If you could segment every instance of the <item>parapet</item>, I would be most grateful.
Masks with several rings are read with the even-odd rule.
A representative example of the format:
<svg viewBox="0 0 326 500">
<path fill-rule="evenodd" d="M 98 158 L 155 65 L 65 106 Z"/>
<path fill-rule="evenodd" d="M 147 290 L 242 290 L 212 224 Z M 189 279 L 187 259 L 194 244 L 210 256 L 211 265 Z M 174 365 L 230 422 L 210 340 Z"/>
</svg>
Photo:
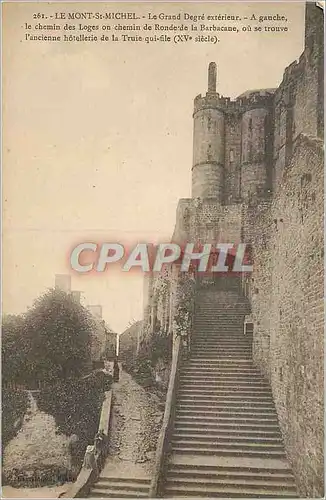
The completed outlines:
<svg viewBox="0 0 326 500">
<path fill-rule="evenodd" d="M 239 96 L 234 100 L 229 97 L 220 96 L 218 93 L 212 94 L 208 92 L 203 97 L 200 93 L 194 100 L 194 114 L 203 109 L 218 109 L 226 113 L 231 113 L 235 112 L 242 113 L 250 109 L 264 107 L 269 107 L 273 102 L 274 94 L 276 89 L 263 89 L 247 91 Z"/>
<path fill-rule="evenodd" d="M 239 112 L 241 113 L 251 108 L 264 107 L 268 107 L 272 102 L 274 94 L 276 89 L 272 88 L 251 90 L 245 92 L 232 101 L 230 97 L 219 96 L 221 95 L 216 91 L 217 77 L 217 66 L 215 62 L 210 62 L 208 69 L 208 88 L 205 96 L 197 95 L 194 101 L 194 115 L 199 111 L 206 109 L 217 109 L 226 113 Z"/>
</svg>

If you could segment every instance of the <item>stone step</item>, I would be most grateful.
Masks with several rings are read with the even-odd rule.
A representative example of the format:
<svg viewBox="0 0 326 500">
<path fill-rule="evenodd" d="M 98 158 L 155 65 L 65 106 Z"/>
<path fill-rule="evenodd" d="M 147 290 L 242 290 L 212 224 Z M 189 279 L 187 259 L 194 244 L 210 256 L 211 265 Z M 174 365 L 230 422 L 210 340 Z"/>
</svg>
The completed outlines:
<svg viewBox="0 0 326 500">
<path fill-rule="evenodd" d="M 196 422 L 198 425 L 205 426 L 209 423 L 215 424 L 217 426 L 221 424 L 249 424 L 259 426 L 264 425 L 273 425 L 278 426 L 278 421 L 276 417 L 269 418 L 265 417 L 258 416 L 254 416 L 250 419 L 247 415 L 243 416 L 233 415 L 209 415 L 205 414 L 200 416 L 183 413 L 178 412 L 176 416 L 176 422 L 181 423 L 192 422 Z"/>
<path fill-rule="evenodd" d="M 203 340 L 193 339 L 191 344 L 193 347 L 212 348 L 212 347 L 216 348 L 218 347 L 222 349 L 222 348 L 241 349 L 249 349 L 251 346 L 249 342 L 238 341 L 242 343 L 227 343 L 223 341 L 223 342 L 219 340 L 209 340 L 205 341 Z"/>
<path fill-rule="evenodd" d="M 221 331 L 211 326 L 206 328 L 202 327 L 195 330 L 191 340 L 203 342 L 207 341 L 212 342 L 222 342 L 229 343 L 239 342 L 248 344 L 248 345 L 252 343 L 248 337 L 244 337 L 244 335 L 240 332 L 236 334 L 234 331 L 227 331 L 225 330 Z"/>
<path fill-rule="evenodd" d="M 198 319 L 194 321 L 194 329 L 193 327 L 194 337 L 198 333 L 203 329 L 222 335 L 230 332 L 236 336 L 244 337 L 244 325 L 233 324 L 227 323 L 224 324 L 217 320 L 208 317 L 207 319 Z"/>
<path fill-rule="evenodd" d="M 263 407 L 273 407 L 274 409 L 274 404 L 272 400 L 264 401 L 238 401 L 215 399 L 191 398 L 187 398 L 183 397 L 178 399 L 178 404 L 182 404 L 193 405 L 197 406 L 198 405 L 205 407 L 227 406 L 231 408 L 244 407 L 256 407 L 254 408 Z"/>
<path fill-rule="evenodd" d="M 242 316 L 239 316 L 231 314 L 227 316 L 223 316 L 218 312 L 211 309 L 206 309 L 199 312 L 195 312 L 194 319 L 194 323 L 198 322 L 211 320 L 219 324 L 226 326 L 234 326 L 235 328 L 239 328 L 244 325 L 244 320 Z"/>
<path fill-rule="evenodd" d="M 93 487 L 89 495 L 90 498 L 117 498 L 115 499 L 126 498 L 130 499 L 137 498 L 148 498 L 150 492 L 138 492 L 131 490 L 127 490 L 123 491 L 112 488 L 108 488 L 104 490 Z"/>
<path fill-rule="evenodd" d="M 213 359 L 209 361 L 213 361 L 213 363 L 208 364 L 209 360 L 208 359 L 206 365 L 200 364 L 193 365 L 188 362 L 180 369 L 180 373 L 189 372 L 207 375 L 211 374 L 218 373 L 224 370 L 230 371 L 237 376 L 251 376 L 254 374 L 255 377 L 266 380 L 263 376 L 253 365 L 250 359 L 241 360 L 241 366 L 240 362 L 236 363 L 231 359 L 226 360 L 219 360 L 219 363 L 214 363 Z"/>
<path fill-rule="evenodd" d="M 239 476 L 235 475 L 231 478 L 232 482 L 230 480 L 230 476 L 221 477 L 218 475 L 208 478 L 199 476 L 194 477 L 190 476 L 182 475 L 179 476 L 180 471 L 173 473 L 169 473 L 169 482 L 181 484 L 198 484 L 208 486 L 233 484 L 234 485 L 249 485 L 253 487 L 269 488 L 271 487 L 270 478 L 269 476 L 250 475 L 246 476 L 246 475 Z M 296 492 L 296 489 L 293 481 L 293 477 L 285 475 L 273 477 L 272 486 L 273 488 L 286 489 Z"/>
<path fill-rule="evenodd" d="M 249 389 L 267 388 L 269 389 L 268 385 L 264 382 L 259 381 L 252 379 L 252 380 L 228 379 L 224 379 L 217 375 L 213 376 L 205 377 L 198 375 L 181 375 L 180 378 L 181 383 L 187 382 L 191 382 L 193 384 L 201 384 L 206 381 L 212 383 L 221 387 L 246 387 Z"/>
<path fill-rule="evenodd" d="M 100 478 L 96 484 L 96 488 L 99 489 L 113 488 L 117 490 L 124 490 L 144 492 L 148 492 L 150 483 L 148 482 L 144 484 L 133 480 L 127 481 L 121 481 L 118 479 L 114 481 L 112 480 L 107 481 Z"/>
<path fill-rule="evenodd" d="M 180 377 L 180 388 L 194 388 L 216 389 L 224 391 L 235 390 L 238 392 L 250 393 L 252 392 L 257 393 L 263 393 L 265 392 L 270 393 L 270 389 L 266 385 L 260 384 L 241 383 L 234 381 L 229 382 L 221 381 L 218 377 L 214 378 L 206 379 L 206 384 L 204 383 L 205 381 L 200 379 L 191 379 L 188 377 Z"/>
<path fill-rule="evenodd" d="M 180 378 L 185 377 L 199 380 L 214 379 L 218 379 L 225 382 L 230 383 L 252 383 L 265 384 L 267 388 L 269 386 L 265 379 L 261 376 L 256 373 L 253 376 L 252 372 L 246 373 L 230 371 L 229 370 L 226 372 L 227 368 L 222 369 L 214 368 L 216 369 L 205 370 L 204 368 L 201 370 L 186 368 L 180 371 Z"/>
<path fill-rule="evenodd" d="M 242 354 L 250 354 L 252 350 L 248 347 L 249 348 L 235 347 L 222 347 L 218 345 L 212 346 L 208 346 L 208 347 L 200 345 L 192 345 L 191 348 L 192 354 L 196 355 L 202 353 L 208 353 L 213 352 L 215 355 L 221 353 L 221 354 L 225 352 L 234 354 L 234 358 Z"/>
<path fill-rule="evenodd" d="M 209 379 L 214 379 L 218 378 L 220 381 L 223 377 L 216 371 L 212 370 L 208 371 L 204 369 L 200 371 L 201 370 L 195 370 L 191 371 L 185 368 L 180 371 L 180 377 L 185 377 L 199 380 L 204 379 L 204 380 Z M 265 384 L 263 385 L 268 386 L 266 380 L 262 377 L 257 376 L 253 378 L 247 375 L 243 380 L 243 383 Z M 235 376 L 231 375 L 232 378 L 225 377 L 224 380 L 227 381 L 241 382 L 242 381 L 238 373 Z"/>
<path fill-rule="evenodd" d="M 290 485 L 285 485 L 282 487 L 272 485 L 262 484 L 254 484 L 249 482 L 245 483 L 244 482 L 236 484 L 231 483 L 199 484 L 190 482 L 170 480 L 166 482 L 165 496 L 174 497 L 189 497 L 228 498 L 296 498 L 296 489 Z"/>
<path fill-rule="evenodd" d="M 247 363 L 243 363 L 243 369 L 250 369 L 250 373 L 243 372 L 238 370 L 236 365 L 233 363 L 228 361 L 228 362 L 222 364 L 216 365 L 208 365 L 210 366 L 202 365 L 194 366 L 187 364 L 183 367 L 181 367 L 180 372 L 181 373 L 200 374 L 205 375 L 214 374 L 219 372 L 223 369 L 236 369 L 236 374 L 233 376 L 241 377 L 239 376 L 247 377 L 247 378 L 251 376 L 253 370 L 255 370 L 255 378 L 267 381 L 253 366 L 251 361 Z"/>
<path fill-rule="evenodd" d="M 258 370 L 254 365 L 252 360 L 250 359 L 244 359 L 236 360 L 238 359 L 220 360 L 216 359 L 216 360 L 211 359 L 207 359 L 207 364 L 213 365 L 213 366 L 220 363 L 221 364 L 230 363 L 234 365 L 238 368 L 245 367 L 246 365 L 250 365 L 253 368 L 258 372 Z M 191 355 L 187 362 L 187 365 L 191 364 L 199 366 L 203 366 L 200 364 L 201 360 L 199 361 L 196 357 L 196 356 Z"/>
<path fill-rule="evenodd" d="M 226 408 L 231 411 L 237 411 L 237 409 L 245 411 L 256 411 L 271 410 L 275 411 L 275 407 L 272 400 L 267 401 L 263 401 L 262 404 L 258 404 L 246 401 L 246 404 L 243 404 L 242 400 L 234 401 L 235 400 L 227 401 L 209 401 L 207 402 L 195 399 L 191 400 L 185 400 L 182 398 L 177 400 L 176 407 L 181 408 L 187 408 L 195 410 L 199 410 L 201 409 L 207 411 L 213 410 L 217 410 L 221 408 Z"/>
<path fill-rule="evenodd" d="M 265 383 L 266 387 L 269 387 L 269 385 L 263 377 L 253 369 L 249 367 L 240 371 L 233 366 L 229 367 L 225 366 L 223 367 L 216 367 L 209 370 L 201 369 L 203 370 L 192 369 L 192 371 L 189 370 L 188 367 L 180 372 L 180 378 L 183 377 L 191 378 L 193 380 L 197 380 L 202 381 L 206 380 L 206 377 L 213 380 L 217 379 L 222 380 L 233 382 L 240 382 Z"/>
<path fill-rule="evenodd" d="M 206 341 L 204 340 L 199 340 L 195 338 L 196 339 L 192 339 L 192 346 L 205 347 L 209 348 L 212 347 L 226 348 L 243 349 L 247 349 L 251 347 L 250 343 L 248 342 L 243 341 L 235 342 L 229 342 L 218 340 L 213 340 L 207 339 Z"/>
<path fill-rule="evenodd" d="M 193 448 L 202 448 L 214 450 L 218 451 L 219 449 L 228 450 L 241 449 L 241 450 L 278 451 L 284 452 L 284 450 L 282 442 L 269 442 L 267 443 L 259 441 L 253 441 L 249 442 L 241 440 L 234 440 L 222 442 L 217 440 L 194 439 L 183 437 L 177 438 L 173 435 L 172 442 L 172 446 L 173 448 L 181 446 L 189 446 Z"/>
<path fill-rule="evenodd" d="M 148 497 L 150 484 L 150 479 L 134 478 L 124 478 L 108 477 L 102 476 L 91 490 L 90 497 L 113 498 L 144 498 Z"/>
<path fill-rule="evenodd" d="M 249 348 L 252 346 L 252 342 L 248 340 L 238 339 L 240 340 L 233 340 L 228 341 L 219 337 L 217 338 L 212 338 L 209 336 L 205 336 L 204 338 L 200 338 L 194 337 L 191 339 L 192 345 L 197 344 L 203 346 L 220 346 L 240 348 Z"/>
<path fill-rule="evenodd" d="M 244 432 L 248 431 L 253 432 L 279 432 L 279 427 L 278 422 L 271 423 L 261 422 L 251 422 L 247 421 L 241 422 L 235 421 L 228 421 L 224 419 L 224 421 L 219 420 L 215 419 L 208 419 L 204 424 L 200 421 L 198 422 L 194 419 L 189 418 L 185 417 L 181 417 L 175 420 L 175 429 L 182 428 L 191 430 L 196 429 L 201 431 L 204 430 L 211 432 L 216 431 L 216 432 L 223 431 L 233 432 L 234 431 Z"/>
<path fill-rule="evenodd" d="M 222 418 L 220 417 L 233 418 L 244 418 L 249 421 L 259 419 L 269 421 L 276 421 L 277 423 L 277 418 L 275 410 L 257 411 L 253 411 L 249 408 L 248 411 L 243 410 L 239 411 L 235 411 L 231 408 L 227 410 L 218 409 L 214 410 L 191 410 L 187 408 L 185 409 L 177 407 L 176 412 L 177 416 L 197 416 L 199 422 L 202 418 L 215 417 Z"/>
<path fill-rule="evenodd" d="M 200 365 L 202 369 L 214 369 L 218 373 L 246 375 L 257 376 L 261 376 L 261 374 L 256 368 L 252 366 L 249 359 L 238 360 L 234 363 L 232 359 L 228 360 L 224 359 L 224 360 L 218 359 L 220 360 L 205 359 L 201 360 L 206 364 L 199 364 L 199 360 L 194 364 L 191 363 L 191 359 L 187 364 L 187 368 L 200 369 Z M 240 365 L 240 362 L 243 362 L 243 366 Z"/>
<path fill-rule="evenodd" d="M 202 478 L 213 477 L 235 478 L 253 478 L 271 480 L 275 479 L 278 480 L 282 480 L 286 479 L 290 481 L 294 481 L 294 477 L 290 468 L 266 468 L 234 466 L 229 466 L 197 465 L 195 466 L 191 464 L 169 463 L 167 469 L 168 473 L 179 474 L 182 476 L 197 477 Z"/>
<path fill-rule="evenodd" d="M 210 382 L 206 384 L 200 382 L 196 384 L 188 382 L 182 382 L 180 385 L 180 392 L 187 390 L 188 391 L 193 391 L 194 395 L 196 391 L 198 392 L 202 392 L 202 394 L 206 394 L 210 392 L 218 395 L 226 395 L 230 394 L 230 390 L 224 386 L 219 386 L 216 382 L 216 384 Z M 271 396 L 271 391 L 267 388 L 261 388 L 239 387 L 233 386 L 233 390 L 237 395 L 241 395 L 246 396 L 246 395 L 264 396 Z"/>
<path fill-rule="evenodd" d="M 216 358 L 217 359 L 206 359 L 205 365 L 203 365 L 201 360 L 199 361 L 196 357 L 191 357 L 184 366 L 184 368 L 201 369 L 201 370 L 218 369 L 224 368 L 233 369 L 239 373 L 251 371 L 261 376 L 260 372 L 254 365 L 251 359 L 229 359 L 225 360 Z"/>
<path fill-rule="evenodd" d="M 187 444 L 173 443 L 171 448 L 173 452 L 185 454 L 219 456 L 236 456 L 240 455 L 244 457 L 256 457 L 269 459 L 270 458 L 285 458 L 284 450 L 275 450 L 270 448 L 266 449 L 251 448 L 245 448 L 244 446 L 232 447 L 228 447 L 224 444 L 220 446 L 215 448 L 211 448 L 207 446 L 203 445 L 200 447 L 195 446 L 192 444 Z"/>
<path fill-rule="evenodd" d="M 144 498 L 148 497 L 150 485 L 150 480 L 143 478 L 128 478 L 124 477 L 120 478 L 114 477 L 102 476 L 91 490 L 89 497 L 116 498 Z"/>
<path fill-rule="evenodd" d="M 251 420 L 258 418 L 270 420 L 273 420 L 277 418 L 275 409 L 271 408 L 264 410 L 259 409 L 255 410 L 251 408 L 236 410 L 233 408 L 226 408 L 206 409 L 208 408 L 198 409 L 200 408 L 189 409 L 189 407 L 180 407 L 178 404 L 176 411 L 177 416 L 198 416 L 199 422 L 202 417 L 224 417 L 241 418 L 245 418 Z"/>
<path fill-rule="evenodd" d="M 194 357 L 201 358 L 203 357 L 217 359 L 222 359 L 226 358 L 230 359 L 245 359 L 252 360 L 252 352 L 249 350 L 245 350 L 241 349 L 237 350 L 233 349 L 221 349 L 217 347 L 215 348 L 205 348 L 191 347 L 191 356 Z"/>
<path fill-rule="evenodd" d="M 196 356 L 196 359 L 199 361 L 203 360 L 204 361 L 211 359 L 212 360 L 226 360 L 226 361 L 231 359 L 242 360 L 251 360 L 252 356 L 249 354 L 238 354 L 236 355 L 231 353 L 229 354 L 216 353 L 216 354 L 208 352 L 205 352 L 201 353 L 194 353 L 196 354 L 191 353 L 192 356 Z"/>
<path fill-rule="evenodd" d="M 206 354 L 210 355 L 214 355 L 214 358 L 219 358 L 225 356 L 231 356 L 235 358 L 241 357 L 241 358 L 245 357 L 251 359 L 252 352 L 250 349 L 236 348 L 224 348 L 226 347 L 221 348 L 218 346 L 213 347 L 191 346 L 191 354 L 194 356 Z"/>
<path fill-rule="evenodd" d="M 190 387 L 181 387 L 179 390 L 179 397 L 190 396 L 195 399 L 201 395 L 207 397 L 211 397 L 215 399 L 224 399 L 230 401 L 235 401 L 240 402 L 244 400 L 248 402 L 251 401 L 273 401 L 271 392 L 267 392 L 263 394 L 249 392 L 245 393 L 238 391 L 230 393 L 230 391 L 225 391 L 214 389 L 215 390 L 205 389 L 206 390 L 197 389 L 192 386 Z"/>
<path fill-rule="evenodd" d="M 263 382 L 266 384 L 268 384 L 265 378 L 259 374 L 256 373 L 253 378 L 250 372 L 249 374 L 239 372 L 222 376 L 220 373 L 222 368 L 212 368 L 206 369 L 204 366 L 200 369 L 189 367 L 185 367 L 180 369 L 180 375 L 187 375 L 197 377 L 213 377 L 218 376 L 218 377 L 231 380 L 238 381 L 245 380 L 254 382 L 256 381 Z"/>
<path fill-rule="evenodd" d="M 233 412 L 236 414 L 242 412 L 250 412 L 255 413 L 260 412 L 264 413 L 269 412 L 276 412 L 274 405 L 270 404 L 271 405 L 260 405 L 255 406 L 253 405 L 249 407 L 244 405 L 245 406 L 237 405 L 237 406 L 225 404 L 203 405 L 199 403 L 196 404 L 187 402 L 186 403 L 178 402 L 176 407 L 182 410 L 186 409 L 188 410 L 202 412 L 209 412 L 224 411 Z"/>
<path fill-rule="evenodd" d="M 196 338 L 198 336 L 204 336 L 204 333 L 206 333 L 206 338 L 209 338 L 213 336 L 223 339 L 228 340 L 233 340 L 236 338 L 244 340 L 246 338 L 244 334 L 244 326 L 237 327 L 230 325 L 222 325 L 218 322 L 215 322 L 211 320 L 207 320 L 207 322 L 202 321 L 194 323 L 192 338 Z"/>
<path fill-rule="evenodd" d="M 225 367 L 233 369 L 233 370 L 241 373 L 250 371 L 252 373 L 256 373 L 257 375 L 261 375 L 258 369 L 254 367 L 253 363 L 251 359 L 220 359 L 216 357 L 215 359 L 207 358 L 203 360 L 206 361 L 205 365 L 202 365 L 203 358 L 199 359 L 196 357 L 191 357 L 187 362 L 187 367 L 203 367 L 207 368 L 212 367 L 216 368 Z"/>
<path fill-rule="evenodd" d="M 180 497 L 184 498 L 188 497 L 205 498 L 298 498 L 295 493 L 284 491 L 281 493 L 277 490 L 270 489 L 266 490 L 257 489 L 253 490 L 248 487 L 239 489 L 230 485 L 228 489 L 224 488 L 218 489 L 215 486 L 214 490 L 202 489 L 190 486 L 189 487 L 177 485 L 169 483 L 165 490 L 165 496 L 172 498 L 176 498 Z"/>
<path fill-rule="evenodd" d="M 279 430 L 251 430 L 246 428 L 236 427 L 231 427 L 227 429 L 213 428 L 206 429 L 207 427 L 203 428 L 199 426 L 194 426 L 188 427 L 176 424 L 174 428 L 174 435 L 186 435 L 201 436 L 199 435 L 207 436 L 209 429 L 209 436 L 214 437 L 224 437 L 228 439 L 236 436 L 255 439 L 265 438 L 268 439 L 277 439 L 282 441 L 282 436 Z"/>
<path fill-rule="evenodd" d="M 248 370 L 250 371 L 249 375 L 254 372 L 257 377 L 264 378 L 262 374 L 253 366 L 252 361 L 242 361 L 240 368 L 238 364 L 234 363 L 230 360 L 225 362 L 205 364 L 205 365 L 200 364 L 196 364 L 196 365 L 188 363 L 181 367 L 180 372 L 184 372 L 187 371 L 195 373 L 200 373 L 207 374 L 216 372 L 220 371 L 225 368 L 230 369 L 230 368 L 237 371 L 239 377 L 242 373 L 244 376 L 248 376 Z"/>
<path fill-rule="evenodd" d="M 214 331 L 221 333 L 226 332 L 233 332 L 235 335 L 244 337 L 244 323 L 239 324 L 238 322 L 232 323 L 229 321 L 223 322 L 218 318 L 213 317 L 215 316 L 207 316 L 206 318 L 202 317 L 203 318 L 195 318 L 193 325 L 193 331 L 195 335 L 203 327 L 209 329 L 213 332 Z"/>
<path fill-rule="evenodd" d="M 202 302 L 200 299 L 200 303 L 197 302 L 194 310 L 195 316 L 200 315 L 208 311 L 210 311 L 216 315 L 220 315 L 221 317 L 226 318 L 230 317 L 233 321 L 236 317 L 240 321 L 244 321 L 244 317 L 249 312 L 245 308 L 234 303 L 231 305 L 229 300 L 229 304 L 218 304 L 215 302 Z"/>
<path fill-rule="evenodd" d="M 191 349 L 194 350 L 214 350 L 215 353 L 218 350 L 222 351 L 227 350 L 227 351 L 231 350 L 233 352 L 251 352 L 252 350 L 252 346 L 248 344 L 240 345 L 226 344 L 218 342 L 202 342 L 196 341 L 191 343 Z"/>
<path fill-rule="evenodd" d="M 249 365 L 249 364 L 241 368 L 237 368 L 235 364 L 230 363 L 230 364 L 217 365 L 206 368 L 205 366 L 200 367 L 202 368 L 187 365 L 182 369 L 180 373 L 184 373 L 185 370 L 189 371 L 192 370 L 192 374 L 213 375 L 221 375 L 237 377 L 249 377 L 253 380 L 257 379 L 264 380 L 261 374 L 253 367 Z"/>
<path fill-rule="evenodd" d="M 246 443 L 251 444 L 260 443 L 266 445 L 275 445 L 283 447 L 283 441 L 278 437 L 269 437 L 263 436 L 257 437 L 249 436 L 245 435 L 241 436 L 233 434 L 227 435 L 219 434 L 215 433 L 214 435 L 205 435 L 187 432 L 183 432 L 175 431 L 173 434 L 173 442 L 180 441 L 194 442 L 209 443 L 211 444 L 216 443 Z"/>
</svg>

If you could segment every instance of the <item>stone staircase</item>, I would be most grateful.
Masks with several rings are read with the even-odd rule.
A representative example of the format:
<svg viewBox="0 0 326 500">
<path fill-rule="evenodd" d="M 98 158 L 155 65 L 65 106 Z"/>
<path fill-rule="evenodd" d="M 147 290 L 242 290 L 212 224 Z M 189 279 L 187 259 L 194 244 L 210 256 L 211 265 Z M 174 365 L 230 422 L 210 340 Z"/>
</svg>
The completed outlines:
<svg viewBox="0 0 326 500">
<path fill-rule="evenodd" d="M 101 476 L 90 492 L 87 498 L 145 498 L 149 496 L 150 479 L 143 478 L 113 477 L 105 476 Z"/>
<path fill-rule="evenodd" d="M 172 436 L 171 451 L 166 473 L 164 495 L 170 497 L 269 497 L 297 497 L 294 478 L 286 458 L 277 416 L 270 387 L 252 362 L 251 341 L 243 335 L 243 324 L 247 306 L 244 300 L 235 292 L 214 291 L 207 289 L 198 294 L 196 302 L 195 323 L 192 339 L 192 350 L 190 358 L 182 364 L 177 399 L 175 423 Z"/>
</svg>

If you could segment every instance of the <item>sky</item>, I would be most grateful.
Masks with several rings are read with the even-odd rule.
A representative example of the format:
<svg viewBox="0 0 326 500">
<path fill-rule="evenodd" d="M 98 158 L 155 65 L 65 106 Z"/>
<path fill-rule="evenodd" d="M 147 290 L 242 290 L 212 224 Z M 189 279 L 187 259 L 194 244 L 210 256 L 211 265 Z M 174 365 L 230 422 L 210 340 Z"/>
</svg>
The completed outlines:
<svg viewBox="0 0 326 500">
<path fill-rule="evenodd" d="M 173 3 L 98 4 L 78 4 L 79 9 L 96 11 L 133 10 L 142 14 L 163 12 L 201 14 L 220 13 L 249 15 L 253 12 L 265 15 L 280 13 L 288 17 L 289 32 L 276 34 L 222 34 L 220 44 L 138 44 L 134 43 L 100 44 L 29 42 L 23 40 L 23 26 L 35 10 L 37 3 L 5 4 L 3 19 L 3 313 L 21 313 L 31 306 L 35 298 L 54 285 L 54 275 L 73 273 L 69 267 L 69 252 L 74 245 L 83 241 L 126 241 L 131 245 L 137 242 L 169 241 L 173 231 L 178 199 L 191 197 L 192 133 L 193 98 L 207 90 L 207 68 L 210 61 L 216 61 L 218 68 L 218 93 L 233 98 L 249 89 L 277 87 L 281 82 L 284 68 L 301 55 L 304 42 L 304 3 Z M 104 320 L 119 334 L 132 322 L 142 318 L 143 300 L 143 277 L 141 272 L 124 273 L 109 268 L 105 273 L 88 275 L 72 274 L 72 289 L 83 291 L 84 304 L 102 304 Z M 44 12 L 76 10 L 76 4 L 53 3 L 41 5 Z"/>
</svg>

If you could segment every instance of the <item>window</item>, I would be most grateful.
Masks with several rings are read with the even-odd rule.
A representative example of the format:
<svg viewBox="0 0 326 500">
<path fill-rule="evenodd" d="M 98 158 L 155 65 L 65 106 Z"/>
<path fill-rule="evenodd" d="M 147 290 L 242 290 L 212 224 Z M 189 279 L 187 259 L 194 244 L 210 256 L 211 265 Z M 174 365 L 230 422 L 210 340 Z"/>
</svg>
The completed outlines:
<svg viewBox="0 0 326 500">
<path fill-rule="evenodd" d="M 234 161 L 234 152 L 235 151 L 231 150 L 230 151 L 229 159 L 230 163 L 233 163 Z"/>
</svg>

